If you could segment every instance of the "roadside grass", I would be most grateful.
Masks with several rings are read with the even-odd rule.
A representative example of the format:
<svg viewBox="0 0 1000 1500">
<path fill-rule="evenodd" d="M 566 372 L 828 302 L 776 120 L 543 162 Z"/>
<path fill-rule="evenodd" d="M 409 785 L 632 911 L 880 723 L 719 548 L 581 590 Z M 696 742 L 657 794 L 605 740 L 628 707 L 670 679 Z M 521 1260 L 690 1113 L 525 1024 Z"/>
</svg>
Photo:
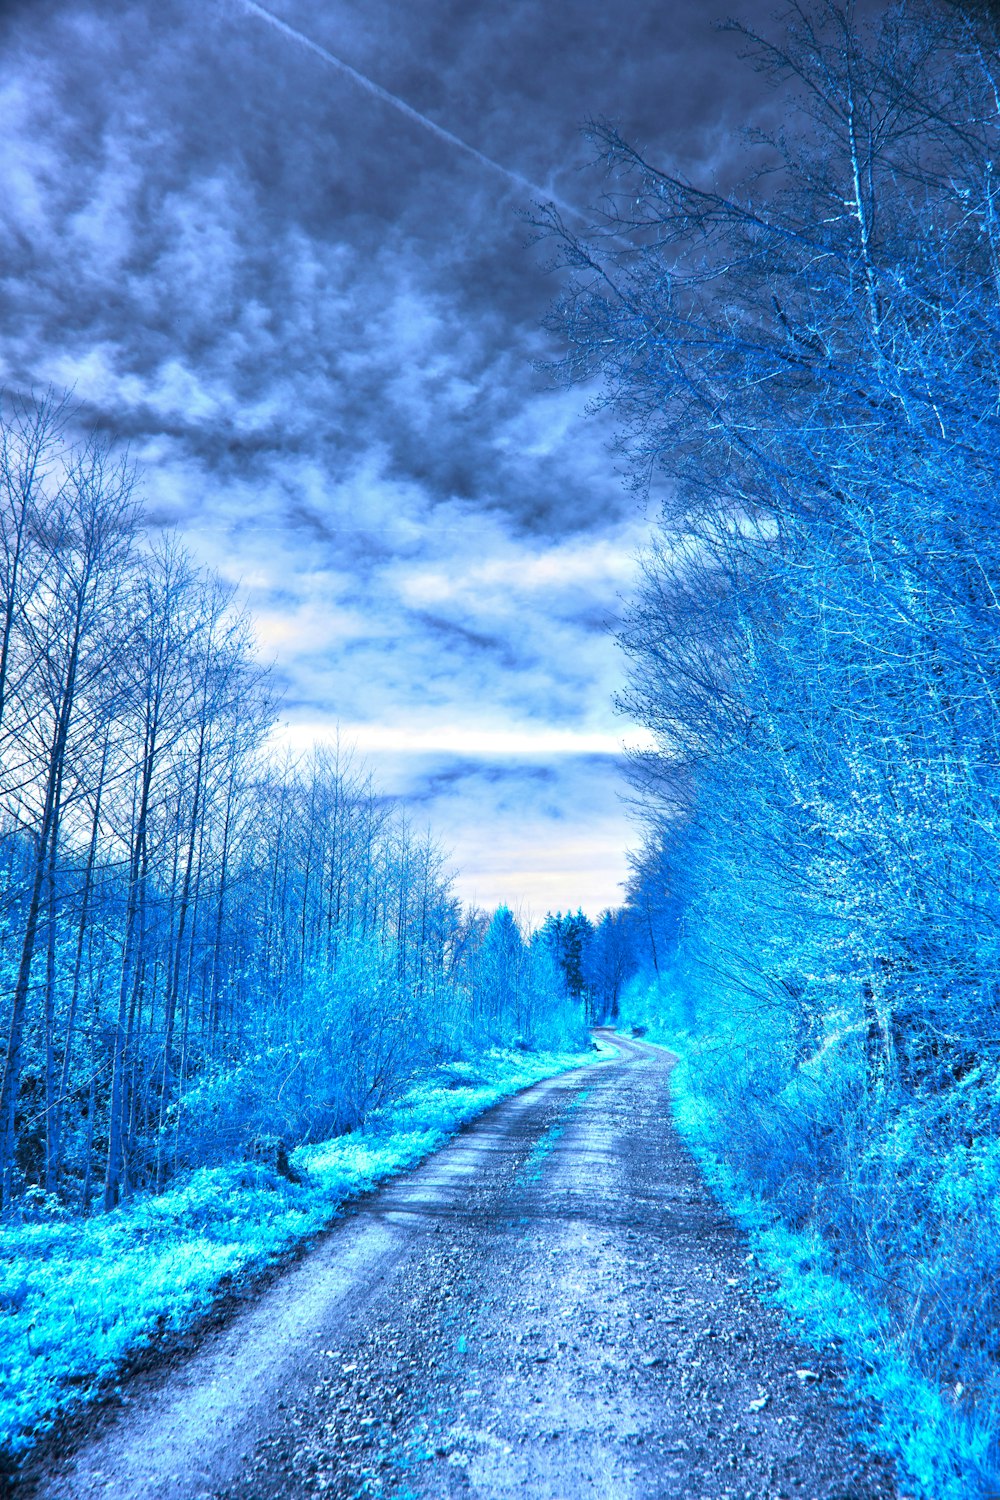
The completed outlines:
<svg viewBox="0 0 1000 1500">
<path fill-rule="evenodd" d="M 715 1196 L 744 1227 L 758 1266 L 776 1289 L 771 1295 L 792 1322 L 797 1335 L 814 1344 L 836 1343 L 844 1358 L 850 1389 L 879 1415 L 879 1431 L 860 1430 L 859 1437 L 895 1458 L 903 1495 L 926 1500 L 999 1500 L 1000 1487 L 995 1448 L 999 1412 L 992 1401 L 978 1408 L 962 1402 L 962 1388 L 940 1388 L 917 1370 L 912 1351 L 920 1329 L 895 1327 L 885 1308 L 853 1287 L 839 1273 L 832 1247 L 816 1229 L 792 1229 L 753 1179 L 723 1157 L 719 1135 L 731 1127 L 717 1101 L 699 1087 L 702 1065 L 719 1040 L 693 1035 L 645 1016 L 645 1039 L 668 1048 L 679 1057 L 671 1075 L 674 1118 Z"/>
<path fill-rule="evenodd" d="M 413 1086 L 400 1103 L 357 1133 L 297 1149 L 290 1160 L 302 1180 L 297 1184 L 263 1164 L 243 1162 L 195 1170 L 161 1196 L 143 1195 L 106 1216 L 78 1219 L 39 1199 L 33 1214 L 0 1225 L 0 1451 L 8 1465 L 24 1455 L 62 1415 L 102 1390 L 127 1359 L 165 1330 L 181 1330 L 196 1320 L 233 1283 L 257 1273 L 332 1222 L 344 1202 L 421 1161 L 469 1121 L 504 1098 L 546 1078 L 614 1055 L 609 1048 L 583 1053 L 525 1053 L 498 1049 L 472 1060 L 448 1064 Z"/>
</svg>

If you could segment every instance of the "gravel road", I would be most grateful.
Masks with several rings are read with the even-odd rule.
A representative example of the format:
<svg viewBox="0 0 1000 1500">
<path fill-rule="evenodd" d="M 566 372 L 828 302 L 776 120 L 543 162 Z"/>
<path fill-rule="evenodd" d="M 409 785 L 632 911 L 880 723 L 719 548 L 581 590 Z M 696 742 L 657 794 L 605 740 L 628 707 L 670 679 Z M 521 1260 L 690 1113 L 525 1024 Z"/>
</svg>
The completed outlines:
<svg viewBox="0 0 1000 1500">
<path fill-rule="evenodd" d="M 85 1446 L 47 1473 L 36 1492 L 44 1500 L 297 1500 L 301 1497 L 542 1497 L 546 1500 L 641 1497 L 842 1500 L 892 1500 L 892 1473 L 858 1447 L 841 1393 L 836 1356 L 797 1344 L 757 1293 L 742 1234 L 712 1201 L 668 1119 L 669 1055 L 640 1042 L 618 1039 L 619 1058 L 545 1082 L 493 1109 L 427 1162 L 352 1208 L 317 1248 L 187 1358 L 133 1384 L 120 1411 Z"/>
</svg>

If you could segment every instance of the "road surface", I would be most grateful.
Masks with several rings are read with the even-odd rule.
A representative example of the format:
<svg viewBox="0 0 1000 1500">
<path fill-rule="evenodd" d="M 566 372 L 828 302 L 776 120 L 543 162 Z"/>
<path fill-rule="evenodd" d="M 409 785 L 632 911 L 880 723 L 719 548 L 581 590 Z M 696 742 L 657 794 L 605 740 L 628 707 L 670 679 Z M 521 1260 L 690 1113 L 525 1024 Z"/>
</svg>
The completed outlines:
<svg viewBox="0 0 1000 1500">
<path fill-rule="evenodd" d="M 619 1058 L 547 1081 L 497 1106 L 425 1163 L 353 1207 L 313 1251 L 186 1358 L 132 1383 L 120 1412 L 100 1418 L 90 1442 L 49 1469 L 34 1492 L 44 1500 L 293 1500 L 303 1497 L 542 1497 L 546 1500 L 751 1497 L 755 1500 L 891 1500 L 892 1474 L 857 1446 L 834 1358 L 796 1343 L 757 1293 L 742 1234 L 713 1202 L 669 1120 L 669 1055 L 642 1042 L 619 1040 Z"/>
</svg>

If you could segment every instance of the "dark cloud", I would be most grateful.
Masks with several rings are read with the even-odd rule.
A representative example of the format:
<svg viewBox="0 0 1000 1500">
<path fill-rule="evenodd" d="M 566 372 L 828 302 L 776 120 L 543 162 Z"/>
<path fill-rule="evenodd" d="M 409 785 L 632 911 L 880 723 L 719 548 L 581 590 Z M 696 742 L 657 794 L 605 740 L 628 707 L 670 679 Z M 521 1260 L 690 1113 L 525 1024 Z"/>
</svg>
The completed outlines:
<svg viewBox="0 0 1000 1500">
<path fill-rule="evenodd" d="M 417 612 L 411 617 L 424 626 L 432 636 L 441 641 L 443 651 L 449 655 L 443 660 L 442 669 L 450 674 L 451 662 L 448 658 L 455 650 L 478 656 L 481 652 L 493 659 L 500 668 L 507 671 L 522 672 L 538 663 L 537 653 L 521 653 L 513 650 L 509 641 L 500 635 L 489 635 L 473 630 L 457 622 L 441 618 L 425 612 Z"/>
<path fill-rule="evenodd" d="M 483 730 L 616 736 L 610 703 L 620 668 L 603 626 L 615 618 L 645 521 L 615 473 L 607 422 L 585 415 L 587 393 L 552 389 L 538 367 L 556 351 L 541 322 L 557 287 L 543 247 L 527 248 L 529 194 L 388 105 L 233 0 L 33 0 L 0 12 L 0 123 L 6 145 L 0 165 L 0 375 L 8 386 L 73 388 L 85 420 L 121 434 L 143 466 L 151 519 L 180 527 L 200 556 L 244 584 L 287 687 L 286 712 L 303 734 L 333 722 Z M 772 104 L 702 0 L 479 4 L 452 0 L 274 0 L 284 20 L 495 162 L 586 211 L 602 190 L 579 130 L 588 117 L 609 116 L 653 155 L 704 181 L 739 169 L 741 127 L 766 118 Z M 486 748 L 452 797 L 412 789 L 445 821 L 512 858 L 578 817 L 585 785 L 605 823 L 593 857 L 607 873 L 612 825 L 626 838 L 606 760 L 598 773 L 571 755 L 515 772 Z M 522 797 L 521 845 L 494 834 Z"/>
<path fill-rule="evenodd" d="M 460 790 L 478 795 L 478 789 L 504 787 L 517 798 L 522 798 L 525 785 L 535 788 L 539 786 L 556 787 L 560 782 L 560 771 L 551 764 L 537 764 L 514 761 L 486 763 L 480 760 L 454 758 L 441 763 L 432 762 L 427 770 L 411 778 L 406 791 L 406 801 L 413 804 L 431 802 Z"/>
</svg>

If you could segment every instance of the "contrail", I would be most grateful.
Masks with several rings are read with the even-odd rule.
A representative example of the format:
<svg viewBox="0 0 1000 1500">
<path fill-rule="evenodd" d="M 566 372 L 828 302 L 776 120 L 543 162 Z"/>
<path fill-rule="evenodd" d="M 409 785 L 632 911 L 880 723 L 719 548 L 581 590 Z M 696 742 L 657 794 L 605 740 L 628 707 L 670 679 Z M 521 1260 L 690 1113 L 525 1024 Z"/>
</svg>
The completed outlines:
<svg viewBox="0 0 1000 1500">
<path fill-rule="evenodd" d="M 541 201 L 553 204 L 564 212 L 578 218 L 584 217 L 579 210 L 532 182 L 517 171 L 506 167 L 487 156 L 477 148 L 437 123 L 342 60 L 302 32 L 288 24 L 255 0 L 238 0 L 244 7 L 322 59 L 369 93 L 425 129 L 443 142 L 463 152 L 488 169 L 500 174 Z"/>
</svg>

